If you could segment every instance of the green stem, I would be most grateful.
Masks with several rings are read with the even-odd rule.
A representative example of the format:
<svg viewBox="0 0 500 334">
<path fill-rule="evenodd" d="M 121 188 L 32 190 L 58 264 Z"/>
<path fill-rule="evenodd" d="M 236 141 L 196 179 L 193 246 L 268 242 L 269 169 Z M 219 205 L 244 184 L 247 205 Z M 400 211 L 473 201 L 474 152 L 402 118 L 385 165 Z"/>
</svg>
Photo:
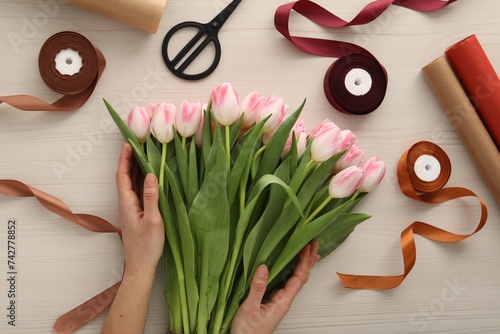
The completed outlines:
<svg viewBox="0 0 500 334">
<path fill-rule="evenodd" d="M 168 143 L 162 143 L 162 151 L 160 169 L 159 182 L 160 190 L 163 191 L 164 185 L 165 166 L 166 162 L 167 144 Z"/>
<path fill-rule="evenodd" d="M 225 127 L 225 137 L 226 151 L 228 167 L 228 171 L 229 171 L 231 166 L 230 165 L 231 160 L 230 155 L 230 146 L 231 148 L 230 141 L 230 137 L 231 139 L 230 132 L 230 126 L 228 125 L 226 126 Z"/>
<path fill-rule="evenodd" d="M 182 275 L 180 272 L 178 275 L 178 280 L 180 288 L 180 292 L 181 306 L 182 311 L 181 311 L 183 323 L 184 332 L 188 334 L 190 329 L 189 324 L 188 310 L 187 301 L 187 296 L 185 288 L 185 281 L 183 269 L 182 267 Z M 180 256 L 180 254 L 177 255 Z"/>
<path fill-rule="evenodd" d="M 351 200 L 356 200 L 357 198 L 361 193 L 359 190 L 356 190 L 354 194 L 352 195 Z"/>
<path fill-rule="evenodd" d="M 239 195 L 240 215 L 242 214 L 245 208 L 246 195 L 246 191 L 245 186 L 246 182 L 242 183 L 241 185 L 240 183 Z"/>
<path fill-rule="evenodd" d="M 305 219 L 302 218 L 297 224 L 294 230 L 293 234 L 300 233 L 301 229 L 312 221 L 321 211 L 332 199 L 332 197 L 328 196 L 316 209 L 312 214 Z"/>
<path fill-rule="evenodd" d="M 314 167 L 316 162 L 312 159 L 308 161 L 306 167 L 305 171 L 305 175 L 309 175 L 307 174 L 309 173 L 311 168 L 313 167 L 313 165 Z"/>
<path fill-rule="evenodd" d="M 332 199 L 332 197 L 328 196 L 320 205 L 305 221 L 304 225 L 306 225 L 310 223 Z"/>
<path fill-rule="evenodd" d="M 181 144 L 184 151 L 186 148 L 186 137 L 182 137 L 181 142 Z"/>
<path fill-rule="evenodd" d="M 252 160 L 251 171 L 251 175 L 253 180 L 254 179 L 257 173 L 257 160 L 262 154 L 265 150 L 266 149 L 266 145 L 263 145 L 255 154 Z"/>
<path fill-rule="evenodd" d="M 179 286 L 180 301 L 181 307 L 181 313 L 184 333 L 189 333 L 190 329 L 189 324 L 189 317 L 187 301 L 187 295 L 186 290 L 184 269 L 182 261 L 182 256 L 180 252 L 180 248 L 179 241 L 172 233 L 174 229 L 169 225 L 173 222 L 169 221 L 168 222 L 169 216 L 167 212 L 168 208 L 163 205 L 159 205 L 160 212 L 162 216 L 164 222 L 167 239 L 170 244 L 175 267 L 177 272 L 177 278 Z M 160 202 L 166 203 L 166 198 L 164 193 L 160 193 Z M 161 186 L 160 190 L 163 191 L 163 186 Z"/>
</svg>

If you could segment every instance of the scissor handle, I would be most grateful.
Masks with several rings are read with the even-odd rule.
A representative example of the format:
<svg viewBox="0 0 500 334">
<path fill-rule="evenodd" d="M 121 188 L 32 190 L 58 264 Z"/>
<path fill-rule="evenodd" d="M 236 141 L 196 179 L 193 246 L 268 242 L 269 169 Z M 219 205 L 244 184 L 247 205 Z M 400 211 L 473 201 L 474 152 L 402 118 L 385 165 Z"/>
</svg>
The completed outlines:
<svg viewBox="0 0 500 334">
<path fill-rule="evenodd" d="M 202 24 L 197 22 L 187 21 L 176 25 L 168 32 L 164 39 L 162 47 L 162 55 L 167 68 L 175 75 L 180 78 L 188 80 L 198 80 L 206 77 L 214 71 L 218 65 L 221 57 L 221 48 L 220 43 L 217 37 L 217 34 L 220 27 L 210 24 Z M 215 47 L 215 56 L 213 61 L 209 68 L 201 73 L 193 74 L 184 73 L 188 67 L 201 53 L 210 43 L 213 43 Z M 172 58 L 168 54 L 168 44 L 173 36 L 182 29 L 186 29 L 187 28 L 196 28 L 199 30 L 193 38 L 183 47 L 179 53 Z M 206 38 L 195 48 L 193 47 L 205 36 Z M 181 61 L 187 56 L 184 62 Z M 192 49 L 193 51 L 189 54 Z"/>
</svg>

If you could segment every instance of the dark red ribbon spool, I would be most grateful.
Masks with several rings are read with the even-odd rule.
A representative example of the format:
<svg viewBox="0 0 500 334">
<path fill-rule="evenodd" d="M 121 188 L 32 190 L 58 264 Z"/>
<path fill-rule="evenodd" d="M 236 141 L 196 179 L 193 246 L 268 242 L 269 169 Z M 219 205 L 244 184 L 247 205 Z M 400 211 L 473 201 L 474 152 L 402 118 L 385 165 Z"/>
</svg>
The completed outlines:
<svg viewBox="0 0 500 334">
<path fill-rule="evenodd" d="M 333 40 L 294 36 L 290 35 L 289 26 L 289 20 L 292 10 L 319 25 L 329 28 L 338 28 L 365 24 L 374 20 L 379 16 L 392 4 L 423 12 L 435 11 L 456 1 L 456 0 L 443 1 L 439 0 L 379 0 L 371 2 L 349 22 L 345 21 L 312 1 L 306 0 L 301 0 L 279 6 L 275 14 L 275 27 L 280 33 L 302 51 L 315 55 L 338 58 L 329 68 L 324 79 L 324 89 L 328 100 L 333 107 L 342 112 L 350 114 L 367 114 L 378 108 L 384 99 L 388 82 L 386 70 L 370 52 L 355 44 Z M 353 68 L 362 68 L 372 76 L 372 86 L 366 94 L 360 95 L 353 95 L 346 89 L 344 81 L 345 75 Z"/>
</svg>

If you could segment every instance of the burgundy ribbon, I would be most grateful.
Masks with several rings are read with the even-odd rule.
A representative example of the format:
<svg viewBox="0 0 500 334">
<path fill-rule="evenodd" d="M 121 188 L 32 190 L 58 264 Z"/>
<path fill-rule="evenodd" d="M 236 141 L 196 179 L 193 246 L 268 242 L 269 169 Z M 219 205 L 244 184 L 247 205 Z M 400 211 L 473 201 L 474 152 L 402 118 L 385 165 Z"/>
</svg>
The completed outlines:
<svg viewBox="0 0 500 334">
<path fill-rule="evenodd" d="M 381 103 L 385 95 L 387 83 L 387 74 L 384 68 L 369 51 L 355 44 L 334 40 L 295 36 L 291 35 L 289 29 L 289 20 L 292 10 L 319 25 L 329 28 L 338 28 L 365 24 L 374 20 L 379 16 L 392 4 L 423 12 L 431 12 L 444 7 L 456 1 L 456 0 L 443 1 L 439 0 L 379 0 L 369 3 L 355 18 L 348 22 L 340 18 L 312 1 L 306 0 L 300 0 L 279 6 L 275 14 L 275 27 L 280 33 L 302 51 L 315 55 L 343 59 L 341 70 L 336 69 L 335 61 L 327 72 L 324 82 L 325 93 L 331 105 L 341 112 L 355 114 L 364 114 L 374 111 Z M 361 68 L 367 71 L 372 77 L 372 90 L 365 95 L 356 96 L 346 91 L 343 79 L 348 70 L 353 68 Z M 356 53 L 359 57 L 353 57 Z M 337 80 L 338 75 L 341 79 Z"/>
</svg>

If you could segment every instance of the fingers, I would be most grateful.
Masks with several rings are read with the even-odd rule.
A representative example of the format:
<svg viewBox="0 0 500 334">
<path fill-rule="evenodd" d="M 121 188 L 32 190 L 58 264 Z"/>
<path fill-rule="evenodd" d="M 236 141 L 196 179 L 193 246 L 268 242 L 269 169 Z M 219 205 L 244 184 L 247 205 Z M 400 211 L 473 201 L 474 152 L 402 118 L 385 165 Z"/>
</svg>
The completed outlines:
<svg viewBox="0 0 500 334">
<path fill-rule="evenodd" d="M 256 270 L 251 283 L 249 293 L 245 303 L 249 303 L 251 307 L 255 309 L 259 309 L 263 299 L 267 287 L 268 279 L 269 272 L 267 266 L 261 264 Z"/>
<path fill-rule="evenodd" d="M 317 255 L 318 243 L 314 241 L 304 247 L 300 253 L 297 265 L 293 274 L 287 282 L 283 289 L 283 293 L 280 297 L 284 299 L 281 301 L 288 305 L 290 305 L 301 289 L 306 283 L 309 277 L 309 275 L 313 267 L 320 258 L 318 254 Z"/>
<path fill-rule="evenodd" d="M 298 278 L 303 286 L 307 281 L 312 268 L 316 263 L 319 259 L 319 255 L 317 255 L 318 243 L 319 242 L 313 241 L 310 244 L 306 245 L 299 255 L 299 259 L 293 275 L 291 276 Z"/>
<path fill-rule="evenodd" d="M 157 179 L 152 173 L 147 174 L 144 182 L 143 195 L 144 211 L 144 215 L 143 219 L 149 223 L 161 223 L 161 217 L 158 206 L 159 192 L 158 183 Z"/>
<path fill-rule="evenodd" d="M 132 187 L 130 172 L 131 164 L 132 150 L 130 144 L 125 144 L 121 152 L 119 159 L 116 175 L 116 179 L 118 190 L 118 194 L 121 200 L 127 199 L 127 193 Z"/>
</svg>

